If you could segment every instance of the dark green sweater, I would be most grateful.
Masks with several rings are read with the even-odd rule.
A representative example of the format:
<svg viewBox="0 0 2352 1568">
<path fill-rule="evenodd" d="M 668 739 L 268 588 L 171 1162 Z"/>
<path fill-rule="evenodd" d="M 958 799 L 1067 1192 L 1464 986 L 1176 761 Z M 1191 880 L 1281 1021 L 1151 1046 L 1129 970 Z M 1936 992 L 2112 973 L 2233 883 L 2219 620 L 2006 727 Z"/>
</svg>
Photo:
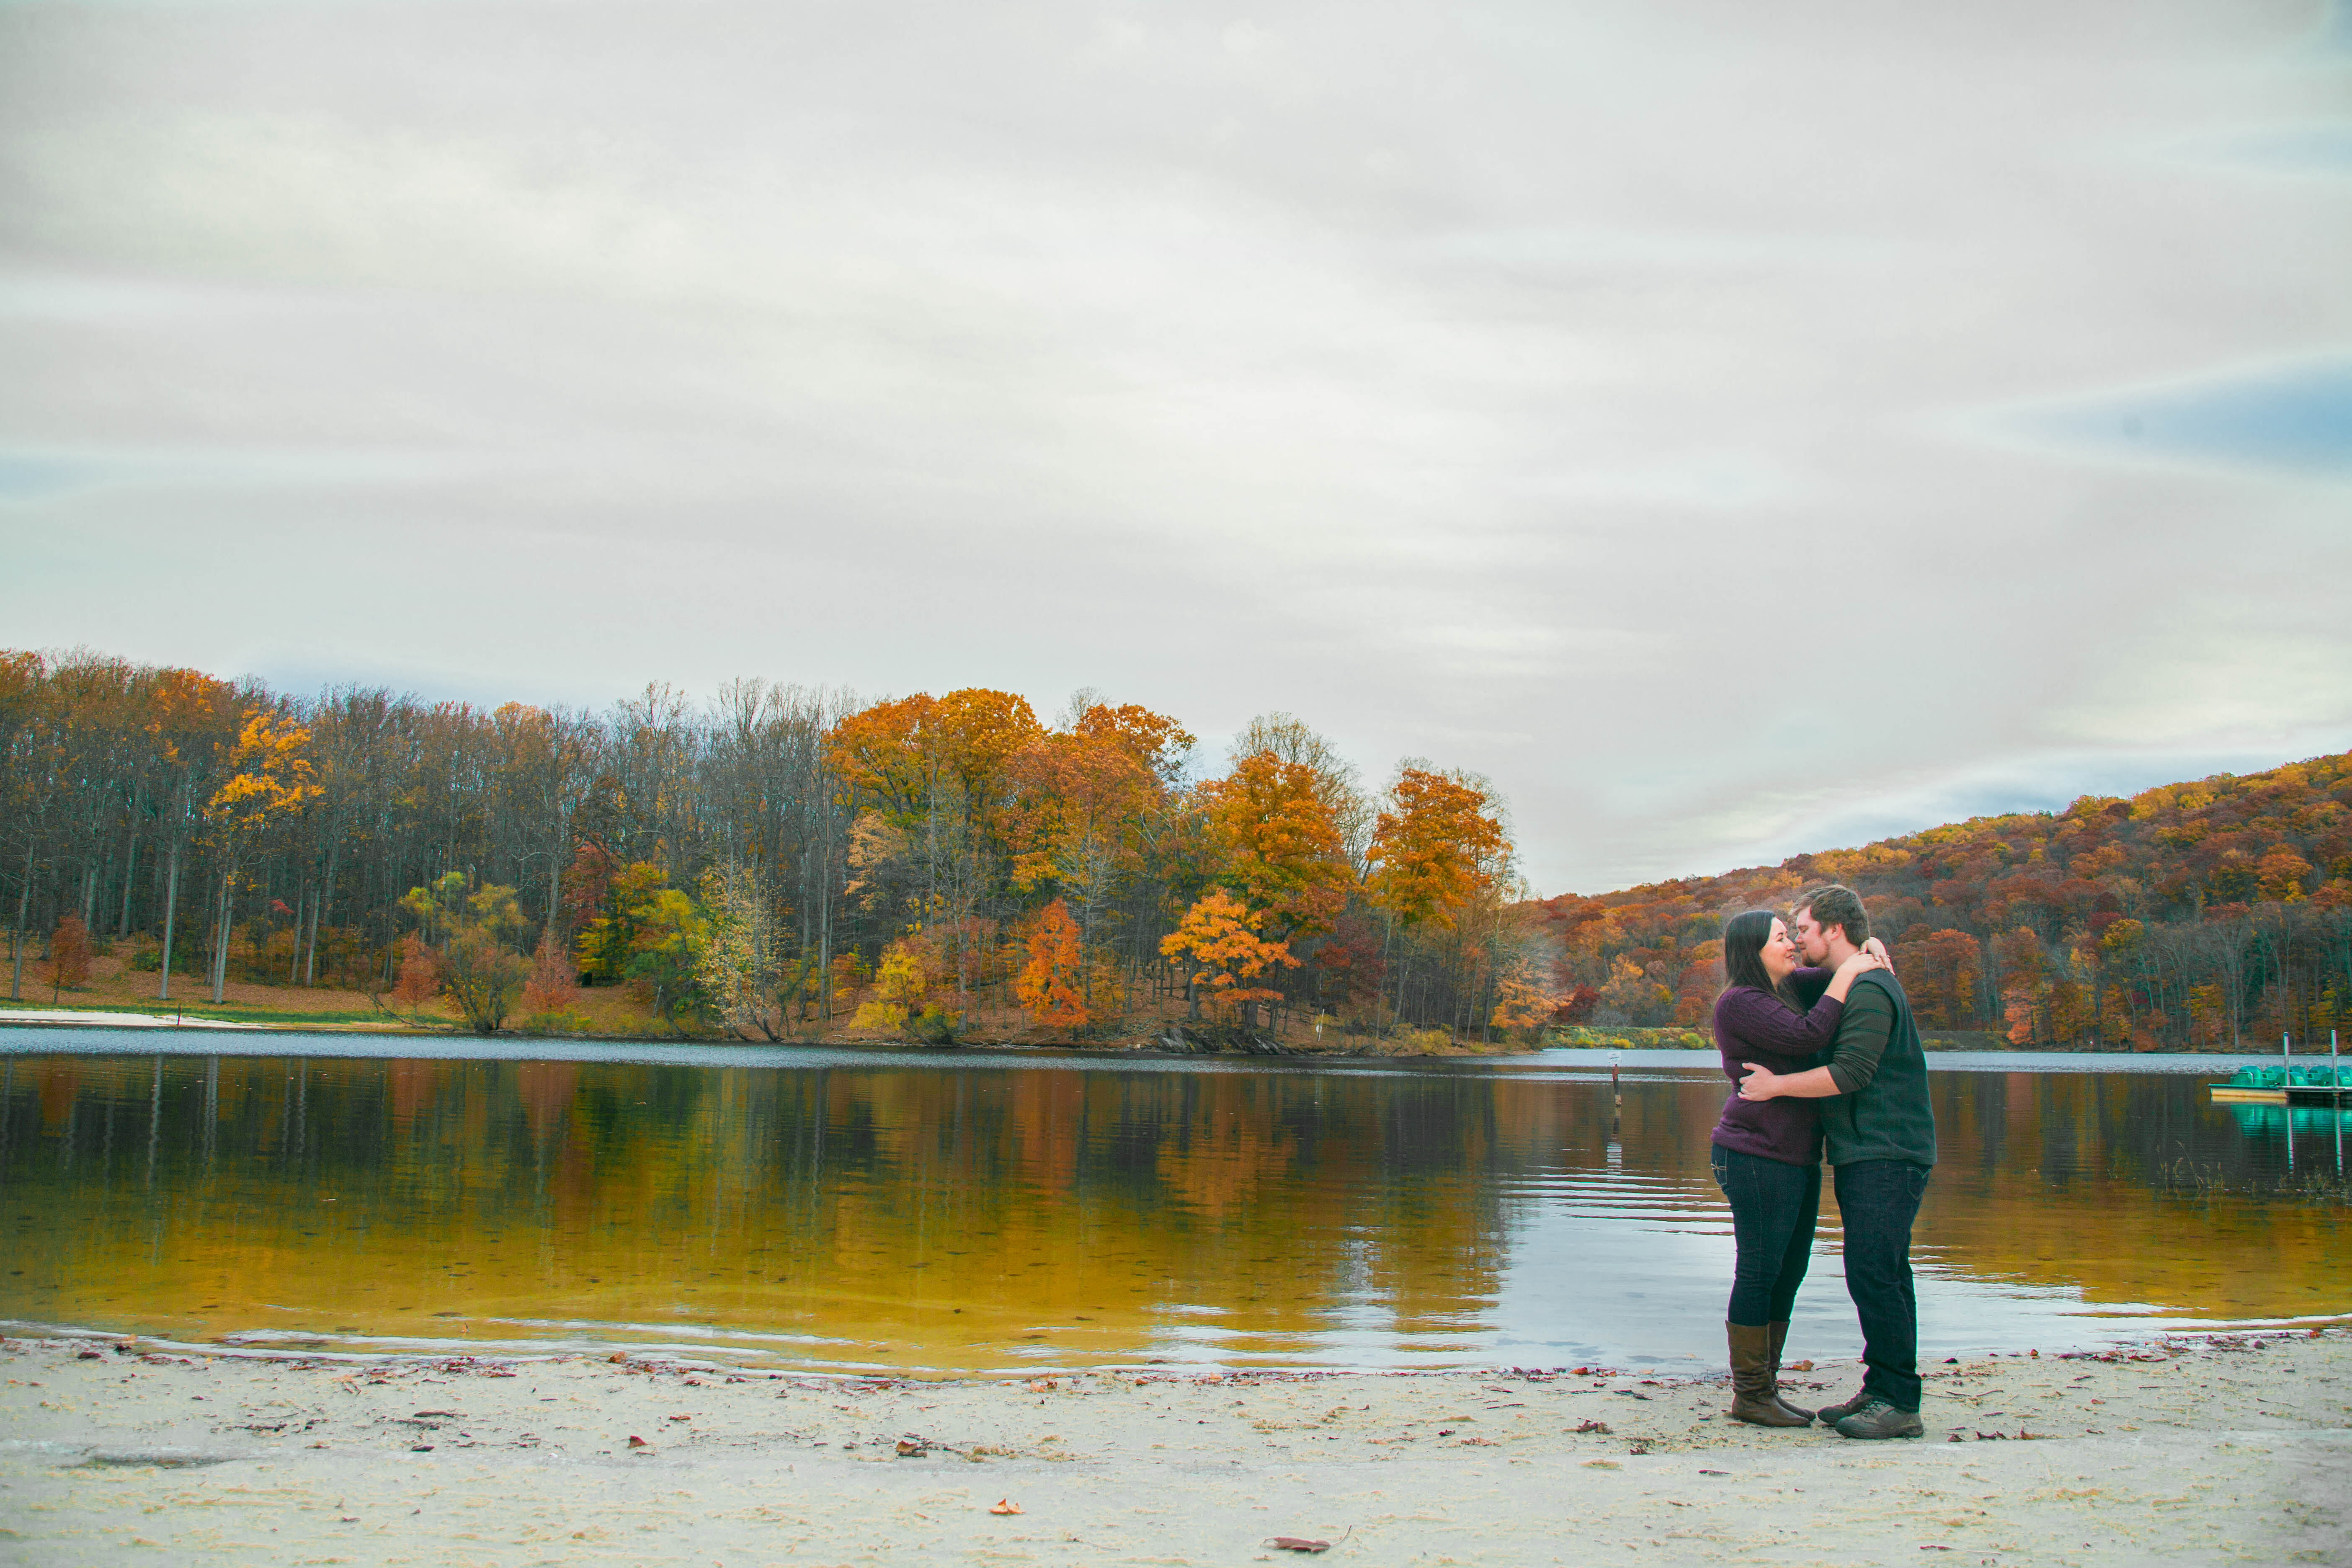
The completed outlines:
<svg viewBox="0 0 2352 1568">
<path fill-rule="evenodd" d="M 1819 1102 L 1829 1162 L 1835 1166 L 1868 1160 L 1897 1160 L 1930 1166 L 1936 1163 L 1936 1133 L 1924 1053 L 1907 998 L 1890 973 L 1876 970 L 1857 977 L 1850 991 L 1827 1065 L 1839 1093 Z"/>
</svg>

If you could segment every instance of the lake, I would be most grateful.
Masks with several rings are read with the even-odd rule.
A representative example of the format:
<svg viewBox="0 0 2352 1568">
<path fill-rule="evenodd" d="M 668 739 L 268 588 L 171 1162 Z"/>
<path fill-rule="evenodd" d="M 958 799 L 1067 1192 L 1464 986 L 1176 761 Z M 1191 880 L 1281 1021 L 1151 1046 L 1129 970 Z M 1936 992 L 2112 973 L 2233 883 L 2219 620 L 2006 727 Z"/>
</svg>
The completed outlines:
<svg viewBox="0 0 2352 1568">
<path fill-rule="evenodd" d="M 1147 1363 L 1372 1367 L 1603 1364 L 1682 1370 L 1718 1364 L 1731 1258 L 1728 1214 L 1707 1172 L 1708 1136 L 1728 1087 L 1702 1053 L 1627 1052 L 1614 1096 L 1607 1053 L 1339 1064 L 1031 1053 L 976 1054 L 0 1028 L 0 1319 L 223 1345 L 403 1353 L 624 1349 L 843 1372 L 999 1372 Z M 1916 1232 L 1924 1354 L 2094 1345 L 2183 1325 L 2293 1320 L 2352 1311 L 2341 1112 L 2211 1104 L 2205 1089 L 2242 1058 L 1985 1055 L 1933 1058 L 1942 1157 Z M 1858 1354 L 1826 1184 L 1823 1229 L 1791 1340 L 1791 1357 Z"/>
</svg>

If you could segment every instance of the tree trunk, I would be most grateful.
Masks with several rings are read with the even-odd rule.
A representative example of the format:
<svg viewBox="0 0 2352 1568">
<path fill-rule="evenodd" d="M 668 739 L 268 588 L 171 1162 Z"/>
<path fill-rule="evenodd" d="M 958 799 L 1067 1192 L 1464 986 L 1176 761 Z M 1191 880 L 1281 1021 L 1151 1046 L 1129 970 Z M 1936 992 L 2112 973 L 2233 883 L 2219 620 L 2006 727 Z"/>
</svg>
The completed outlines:
<svg viewBox="0 0 2352 1568">
<path fill-rule="evenodd" d="M 20 891 L 20 903 L 14 939 L 11 1000 L 21 1000 L 21 986 L 24 964 L 24 949 L 29 909 L 29 899 L 33 871 L 34 857 L 32 840 L 28 835 L 25 867 Z"/>
<path fill-rule="evenodd" d="M 306 987 L 315 985 L 318 935 L 322 917 L 323 903 L 333 883 L 336 856 L 334 848 L 331 847 L 324 874 L 311 906 L 308 947 L 303 983 Z"/>
<path fill-rule="evenodd" d="M 830 817 L 829 814 L 824 818 L 824 827 L 820 834 L 819 899 L 819 1017 L 821 1025 L 829 1026 L 834 1015 L 831 934 L 830 871 Z"/>
<path fill-rule="evenodd" d="M 224 868 L 212 969 L 213 1002 L 216 1005 L 224 1002 L 227 950 L 231 935 L 230 920 L 234 869 Z"/>
<path fill-rule="evenodd" d="M 123 895 L 117 933 L 118 939 L 129 935 L 132 899 L 132 892 L 136 871 L 136 853 L 138 841 L 137 824 L 134 817 L 130 832 L 123 879 Z"/>
<path fill-rule="evenodd" d="M 174 837 L 169 851 L 161 964 L 161 982 L 158 994 L 158 1000 L 169 1000 L 169 984 L 173 956 L 173 930 L 176 907 L 176 890 L 180 847 L 178 840 Z"/>
</svg>

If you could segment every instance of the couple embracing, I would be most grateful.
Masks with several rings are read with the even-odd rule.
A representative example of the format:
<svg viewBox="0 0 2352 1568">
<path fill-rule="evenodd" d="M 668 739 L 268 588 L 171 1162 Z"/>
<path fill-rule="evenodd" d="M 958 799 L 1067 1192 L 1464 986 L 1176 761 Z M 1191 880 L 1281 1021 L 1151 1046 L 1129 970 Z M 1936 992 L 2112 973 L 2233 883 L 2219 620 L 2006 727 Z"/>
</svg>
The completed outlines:
<svg viewBox="0 0 2352 1568">
<path fill-rule="evenodd" d="M 1736 1418 L 1766 1426 L 1808 1426 L 1815 1415 L 1848 1438 L 1882 1439 L 1921 1436 L 1916 1315 L 1909 1256 L 1911 1229 L 1937 1154 L 1923 1049 L 1908 1003 L 1853 889 L 1832 884 L 1807 891 L 1788 921 L 1765 909 L 1733 916 L 1723 931 L 1727 985 L 1717 1003 L 1713 1026 L 1726 1071 L 1738 1086 L 1712 1136 L 1711 1166 L 1732 1208 L 1738 1258 L 1727 1322 Z M 1863 1330 L 1866 1373 L 1862 1391 L 1842 1404 L 1811 1413 L 1780 1399 L 1779 1367 L 1795 1296 L 1806 1272 L 1818 1216 L 1825 1151 L 1842 1217 L 1846 1282 Z"/>
</svg>

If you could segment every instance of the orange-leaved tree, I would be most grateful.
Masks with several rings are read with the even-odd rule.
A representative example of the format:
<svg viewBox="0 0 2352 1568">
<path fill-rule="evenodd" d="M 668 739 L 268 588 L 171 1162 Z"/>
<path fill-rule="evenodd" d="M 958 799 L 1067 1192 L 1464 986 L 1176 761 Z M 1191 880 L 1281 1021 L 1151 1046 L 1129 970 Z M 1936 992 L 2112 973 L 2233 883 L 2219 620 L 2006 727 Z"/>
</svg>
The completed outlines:
<svg viewBox="0 0 2352 1568">
<path fill-rule="evenodd" d="M 1133 866 L 1143 820 L 1164 795 L 1159 780 L 1129 749 L 1112 740 L 1063 731 L 1042 736 L 1014 758 L 1012 769 L 1021 787 L 1010 827 L 1018 854 L 1013 865 L 1013 882 L 1025 889 L 1051 882 L 1077 903 L 1080 931 L 1090 931 L 1095 916 Z"/>
<path fill-rule="evenodd" d="M 1237 890 L 1248 905 L 1270 916 L 1273 932 L 1279 941 L 1329 928 L 1343 904 L 1349 873 L 1341 831 L 1312 767 L 1262 752 L 1240 758 L 1227 777 L 1204 783 L 1198 792 L 1218 867 L 1214 879 Z"/>
<path fill-rule="evenodd" d="M 1980 945 L 1974 936 L 1953 928 L 1901 940 L 1895 946 L 1895 960 L 1919 1024 L 1953 1028 L 1972 1028 L 1978 1016 L 1978 988 L 1982 964 Z"/>
<path fill-rule="evenodd" d="M 55 1003 L 61 989 L 79 986 L 87 980 L 90 970 L 91 948 L 86 926 L 78 915 L 68 913 L 59 920 L 51 936 L 47 967 Z"/>
<path fill-rule="evenodd" d="M 421 935 L 411 933 L 401 942 L 402 962 L 391 993 L 395 999 L 411 1006 L 412 1022 L 418 1021 L 420 1005 L 438 994 L 442 984 L 442 971 L 438 955 L 425 942 Z"/>
<path fill-rule="evenodd" d="M 984 689 L 966 689 L 935 699 L 924 694 L 878 705 L 842 720 L 826 737 L 829 763 L 863 808 L 877 812 L 892 831 L 869 833 L 869 843 L 888 849 L 891 866 L 871 859 L 859 868 L 865 879 L 877 883 L 898 880 L 909 889 L 915 921 L 946 935 L 960 992 L 971 990 L 976 914 L 1006 874 L 1008 821 L 1014 782 L 1010 761 L 1045 732 L 1025 698 Z"/>
<path fill-rule="evenodd" d="M 1560 1002 L 1543 986 L 1540 965 L 1524 958 L 1507 968 L 1497 980 L 1496 1003 L 1488 1021 L 1493 1027 L 1532 1035 L 1553 1018 Z"/>
<path fill-rule="evenodd" d="M 1090 1020 L 1083 988 L 1085 982 L 1085 959 L 1078 926 L 1063 899 L 1055 898 L 1040 913 L 1026 942 L 1028 961 L 1015 980 L 1016 994 L 1037 1024 L 1052 1028 L 1080 1028 Z"/>
<path fill-rule="evenodd" d="M 1276 967 L 1297 968 L 1300 963 L 1284 942 L 1265 940 L 1258 932 L 1266 917 L 1265 911 L 1252 910 L 1223 889 L 1212 888 L 1187 910 L 1176 931 L 1161 940 L 1162 956 L 1185 959 L 1188 1017 L 1200 1018 L 1201 984 L 1204 981 L 1220 1008 L 1232 1007 L 1239 1017 L 1241 1008 L 1280 998 L 1280 992 L 1249 984 Z"/>
<path fill-rule="evenodd" d="M 1451 931 L 1480 898 L 1499 887 L 1508 863 L 1509 844 L 1487 788 L 1473 777 L 1405 765 L 1374 823 L 1365 891 L 1370 901 L 1409 934 L 1430 927 Z M 1402 1015 L 1407 963 L 1396 963 L 1397 1011 Z"/>
</svg>

